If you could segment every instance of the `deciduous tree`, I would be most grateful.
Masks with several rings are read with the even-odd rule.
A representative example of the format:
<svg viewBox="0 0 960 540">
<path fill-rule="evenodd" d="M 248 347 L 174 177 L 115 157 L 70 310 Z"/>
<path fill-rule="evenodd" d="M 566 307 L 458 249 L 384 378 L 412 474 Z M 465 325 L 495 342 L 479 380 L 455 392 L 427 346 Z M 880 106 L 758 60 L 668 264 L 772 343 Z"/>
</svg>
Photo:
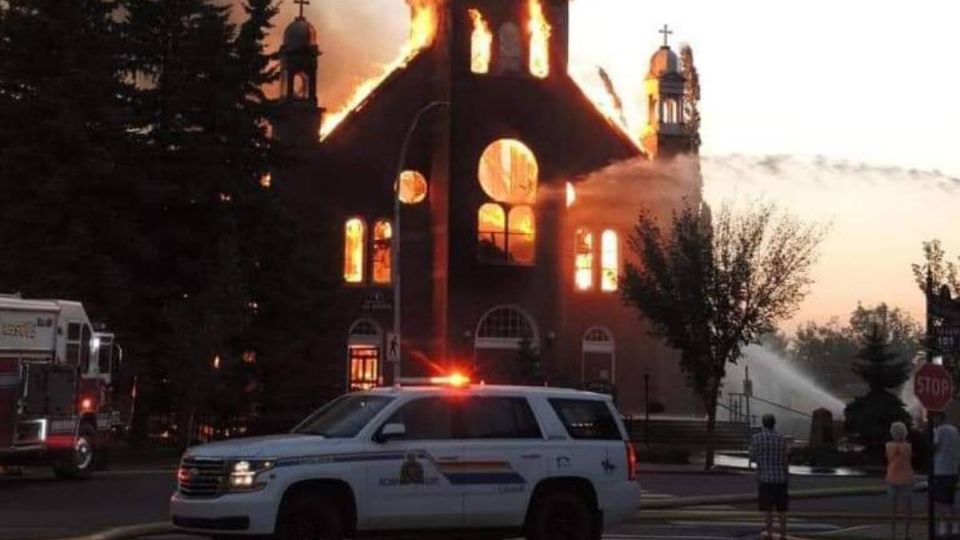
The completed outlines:
<svg viewBox="0 0 960 540">
<path fill-rule="evenodd" d="M 649 322 L 651 331 L 680 352 L 680 364 L 692 389 L 699 395 L 708 414 L 707 468 L 713 465 L 713 433 L 715 429 L 717 401 L 727 364 L 738 361 L 742 348 L 775 329 L 775 324 L 793 314 L 811 284 L 810 270 L 816 259 L 816 249 L 825 234 L 823 227 L 803 224 L 770 204 L 757 203 L 738 213 L 727 203 L 713 220 L 707 207 L 686 207 L 674 214 L 670 228 L 665 231 L 649 212 L 641 212 L 629 245 L 637 260 L 627 264 L 622 291 L 624 301 L 637 308 L 641 317 Z"/>
</svg>

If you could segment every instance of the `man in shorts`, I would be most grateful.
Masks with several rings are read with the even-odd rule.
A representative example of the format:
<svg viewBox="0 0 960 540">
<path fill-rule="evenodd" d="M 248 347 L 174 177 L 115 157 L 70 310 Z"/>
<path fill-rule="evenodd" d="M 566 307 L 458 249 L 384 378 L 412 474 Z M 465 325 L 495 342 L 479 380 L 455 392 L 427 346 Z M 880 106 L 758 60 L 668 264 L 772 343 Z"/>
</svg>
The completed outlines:
<svg viewBox="0 0 960 540">
<path fill-rule="evenodd" d="M 774 415 L 766 414 L 762 418 L 763 430 L 751 438 L 750 457 L 757 465 L 758 493 L 759 510 L 765 513 L 766 521 L 766 538 L 773 538 L 773 511 L 779 514 L 780 538 L 786 540 L 786 525 L 789 502 L 788 483 L 788 446 L 785 438 L 776 432 L 775 427 L 776 421 Z"/>
<path fill-rule="evenodd" d="M 934 451 L 933 476 L 930 482 L 931 493 L 937 512 L 938 528 L 937 533 L 940 538 L 960 534 L 960 524 L 957 520 L 954 506 L 960 463 L 960 433 L 955 426 L 947 422 L 942 412 L 930 412 L 929 419 L 934 425 Z"/>
</svg>

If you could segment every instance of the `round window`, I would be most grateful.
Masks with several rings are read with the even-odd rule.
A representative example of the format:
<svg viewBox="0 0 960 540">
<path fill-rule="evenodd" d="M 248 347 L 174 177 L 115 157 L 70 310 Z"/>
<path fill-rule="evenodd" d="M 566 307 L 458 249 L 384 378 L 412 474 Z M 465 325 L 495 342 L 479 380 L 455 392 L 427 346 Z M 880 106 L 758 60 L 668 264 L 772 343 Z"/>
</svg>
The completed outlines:
<svg viewBox="0 0 960 540">
<path fill-rule="evenodd" d="M 532 204 L 536 202 L 538 175 L 538 167 L 536 159 L 532 151 L 520 141 L 513 139 L 501 139 L 488 146 L 483 153 L 480 160 L 478 175 L 482 187 L 486 194 L 495 201 L 513 204 Z"/>
<path fill-rule="evenodd" d="M 426 199 L 428 189 L 428 185 L 424 176 L 417 171 L 412 170 L 408 170 L 400 173 L 399 184 L 400 184 L 399 197 L 400 201 L 406 204 L 417 204 Z"/>
</svg>

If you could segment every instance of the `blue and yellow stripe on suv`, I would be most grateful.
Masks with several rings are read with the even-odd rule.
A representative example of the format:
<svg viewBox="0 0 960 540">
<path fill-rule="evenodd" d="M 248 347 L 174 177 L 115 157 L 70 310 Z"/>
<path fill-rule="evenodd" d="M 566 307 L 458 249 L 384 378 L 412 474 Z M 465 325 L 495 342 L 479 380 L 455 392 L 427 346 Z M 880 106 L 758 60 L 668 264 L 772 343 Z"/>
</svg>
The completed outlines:
<svg viewBox="0 0 960 540">
<path fill-rule="evenodd" d="M 457 462 L 444 462 L 436 464 L 438 468 L 451 484 L 456 485 L 518 484 L 526 483 L 524 478 L 513 469 L 509 462 L 505 461 L 461 461 Z"/>
</svg>

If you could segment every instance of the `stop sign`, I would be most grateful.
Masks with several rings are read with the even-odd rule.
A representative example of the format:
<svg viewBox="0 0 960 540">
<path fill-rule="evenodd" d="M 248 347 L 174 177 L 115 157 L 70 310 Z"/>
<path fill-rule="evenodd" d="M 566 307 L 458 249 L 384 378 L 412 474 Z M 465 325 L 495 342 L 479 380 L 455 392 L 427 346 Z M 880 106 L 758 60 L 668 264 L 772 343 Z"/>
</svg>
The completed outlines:
<svg viewBox="0 0 960 540">
<path fill-rule="evenodd" d="M 914 391 L 917 398 L 926 409 L 933 411 L 941 411 L 945 409 L 953 397 L 953 385 L 952 378 L 943 366 L 931 363 L 926 363 L 914 375 Z"/>
</svg>

